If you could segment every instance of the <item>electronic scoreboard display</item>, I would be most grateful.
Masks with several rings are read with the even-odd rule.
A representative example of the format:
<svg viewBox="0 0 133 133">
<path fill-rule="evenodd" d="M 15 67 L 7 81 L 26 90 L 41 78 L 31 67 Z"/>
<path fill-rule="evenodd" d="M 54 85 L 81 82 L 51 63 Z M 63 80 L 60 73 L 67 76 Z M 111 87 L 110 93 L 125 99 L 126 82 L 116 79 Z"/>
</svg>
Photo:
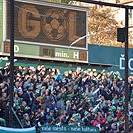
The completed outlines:
<svg viewBox="0 0 133 133">
<path fill-rule="evenodd" d="M 15 42 L 14 51 L 16 56 L 45 59 L 61 60 L 78 62 L 88 62 L 88 56 L 87 37 L 84 38 L 78 41 L 73 45 L 70 47 L 71 44 L 75 41 L 81 37 L 86 35 L 88 32 L 88 21 L 87 19 L 88 13 L 87 9 L 83 7 L 75 6 L 64 4 L 45 2 L 39 2 L 34 0 L 30 1 L 19 0 L 15 0 L 14 29 L 14 36 Z M 6 17 L 4 17 L 3 26 L 5 27 L 5 31 L 3 31 L 3 53 L 5 54 L 9 54 L 10 50 L 10 2 L 9 0 L 5 1 L 6 0 L 3 1 L 5 8 L 3 9 L 5 9 L 4 13 Z"/>
</svg>

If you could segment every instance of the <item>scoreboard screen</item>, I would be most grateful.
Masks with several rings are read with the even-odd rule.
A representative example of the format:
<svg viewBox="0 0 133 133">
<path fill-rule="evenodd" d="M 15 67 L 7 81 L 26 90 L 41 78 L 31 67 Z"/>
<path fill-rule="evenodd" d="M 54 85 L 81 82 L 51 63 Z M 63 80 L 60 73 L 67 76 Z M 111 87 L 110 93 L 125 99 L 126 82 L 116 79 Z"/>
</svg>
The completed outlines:
<svg viewBox="0 0 133 133">
<path fill-rule="evenodd" d="M 80 40 L 70 47 L 71 44 L 75 41 L 81 37 L 85 36 L 88 32 L 88 18 L 87 20 L 88 13 L 87 9 L 84 7 L 74 6 L 65 4 L 57 3 L 43 2 L 39 2 L 35 0 L 29 1 L 19 0 L 15 0 L 14 21 L 14 31 L 15 47 L 16 51 L 14 51 L 16 55 L 21 56 L 33 57 L 45 59 L 46 58 L 48 59 L 53 58 L 53 60 L 64 60 L 64 58 L 69 61 L 79 61 L 88 62 L 88 56 L 87 37 L 86 37 L 81 40 Z M 9 53 L 10 45 L 10 0 L 4 1 L 6 0 L 3 1 L 5 8 L 5 23 L 2 24 L 6 27 L 3 36 L 3 51 L 4 55 Z M 37 53 L 34 53 L 33 50 L 36 46 Z"/>
</svg>

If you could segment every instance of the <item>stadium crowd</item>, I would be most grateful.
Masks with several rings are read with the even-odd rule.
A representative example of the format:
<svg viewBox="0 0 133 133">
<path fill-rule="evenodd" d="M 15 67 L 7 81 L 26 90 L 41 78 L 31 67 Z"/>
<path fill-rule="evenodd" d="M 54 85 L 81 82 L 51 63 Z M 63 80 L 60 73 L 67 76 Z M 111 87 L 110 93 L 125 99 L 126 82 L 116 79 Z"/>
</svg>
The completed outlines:
<svg viewBox="0 0 133 133">
<path fill-rule="evenodd" d="M 60 69 L 51 68 L 47 68 L 46 69 L 44 65 L 40 65 L 36 68 L 30 67 L 19 67 L 15 68 L 14 73 L 14 100 L 13 109 L 16 114 L 21 122 L 24 128 L 31 127 L 37 125 L 62 125 L 85 126 L 93 126 L 98 127 L 101 133 L 122 133 L 124 130 L 125 115 L 124 111 L 124 100 L 125 96 L 124 89 L 124 79 L 120 77 L 120 73 L 111 71 L 112 72 L 104 72 L 106 71 L 99 72 L 89 69 L 85 70 L 77 69 L 76 71 L 70 70 L 63 73 Z M 5 68 L 1 68 L 0 91 L 0 118 L 5 119 L 7 124 L 9 115 L 8 111 L 9 107 L 9 101 L 10 93 L 9 95 L 10 81 L 10 71 L 9 66 Z M 128 88 L 129 96 L 129 105 L 128 103 L 129 111 L 129 133 L 133 133 L 133 76 L 131 75 L 128 79 L 129 84 Z M 15 124 L 16 127 L 20 125 Z"/>
</svg>

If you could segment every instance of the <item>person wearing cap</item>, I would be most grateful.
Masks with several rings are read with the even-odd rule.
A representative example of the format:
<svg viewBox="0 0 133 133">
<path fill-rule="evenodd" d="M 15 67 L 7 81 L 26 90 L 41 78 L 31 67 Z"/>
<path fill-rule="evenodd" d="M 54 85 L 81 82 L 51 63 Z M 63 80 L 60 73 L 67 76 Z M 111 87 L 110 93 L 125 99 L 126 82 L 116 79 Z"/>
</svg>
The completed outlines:
<svg viewBox="0 0 133 133">
<path fill-rule="evenodd" d="M 80 113 L 77 113 L 77 117 L 78 116 L 76 120 L 76 121 L 78 124 L 78 126 L 83 126 L 84 124 L 83 120 L 80 118 L 82 118 Z"/>
<path fill-rule="evenodd" d="M 118 109 L 114 106 L 112 106 L 109 110 L 107 115 L 107 119 L 108 123 L 109 123 L 115 122 L 119 124 L 124 120 L 120 119 L 122 118 L 122 114 L 121 110 L 115 110 Z"/>
<path fill-rule="evenodd" d="M 109 108 L 106 113 L 106 118 L 108 123 L 112 123 L 114 118 L 113 115 L 112 109 L 110 108 Z"/>
<path fill-rule="evenodd" d="M 111 111 L 110 115 L 113 119 L 114 122 L 117 115 L 116 110 L 117 112 L 117 108 L 116 107 L 112 105 L 109 109 L 109 111 Z"/>
<path fill-rule="evenodd" d="M 55 115 L 54 117 L 55 113 L 54 110 L 50 110 L 49 114 L 46 115 L 46 123 L 49 124 L 55 124 Z"/>
<path fill-rule="evenodd" d="M 111 126 L 111 130 L 107 133 L 119 133 L 119 131 L 118 127 L 116 123 L 112 123 Z"/>
<path fill-rule="evenodd" d="M 72 114 L 72 116 L 68 122 L 68 125 L 77 126 L 79 124 L 77 122 L 78 114 Z"/>
<path fill-rule="evenodd" d="M 85 111 L 84 113 L 84 117 L 82 118 L 82 122 L 83 121 L 85 126 L 92 126 L 92 123 L 93 117 L 90 111 Z"/>
<path fill-rule="evenodd" d="M 28 113 L 25 113 L 23 116 L 23 120 L 22 118 L 21 122 L 24 128 L 30 128 L 31 126 L 30 118 Z"/>
<path fill-rule="evenodd" d="M 119 99 L 117 106 L 117 109 L 120 110 L 124 110 L 124 104 L 122 99 Z"/>
</svg>

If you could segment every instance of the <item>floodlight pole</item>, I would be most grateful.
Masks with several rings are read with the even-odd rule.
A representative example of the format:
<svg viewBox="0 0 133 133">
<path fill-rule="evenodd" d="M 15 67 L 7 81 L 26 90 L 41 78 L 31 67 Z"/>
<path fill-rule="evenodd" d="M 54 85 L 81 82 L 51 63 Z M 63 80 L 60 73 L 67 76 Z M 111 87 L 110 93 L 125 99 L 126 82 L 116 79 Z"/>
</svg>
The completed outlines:
<svg viewBox="0 0 133 133">
<path fill-rule="evenodd" d="M 128 10 L 129 9 L 125 8 L 125 106 L 124 104 L 125 108 L 125 133 L 128 133 L 129 129 L 128 120 L 128 103 L 129 99 L 128 90 L 128 20 L 129 22 L 128 17 Z"/>
<path fill-rule="evenodd" d="M 13 100 L 14 86 L 14 0 L 10 0 L 10 3 L 7 4 L 10 4 L 10 92 L 9 90 L 10 98 L 10 103 L 9 108 L 10 106 L 9 111 L 9 127 L 13 127 L 13 114 L 12 110 L 13 104 Z"/>
</svg>

